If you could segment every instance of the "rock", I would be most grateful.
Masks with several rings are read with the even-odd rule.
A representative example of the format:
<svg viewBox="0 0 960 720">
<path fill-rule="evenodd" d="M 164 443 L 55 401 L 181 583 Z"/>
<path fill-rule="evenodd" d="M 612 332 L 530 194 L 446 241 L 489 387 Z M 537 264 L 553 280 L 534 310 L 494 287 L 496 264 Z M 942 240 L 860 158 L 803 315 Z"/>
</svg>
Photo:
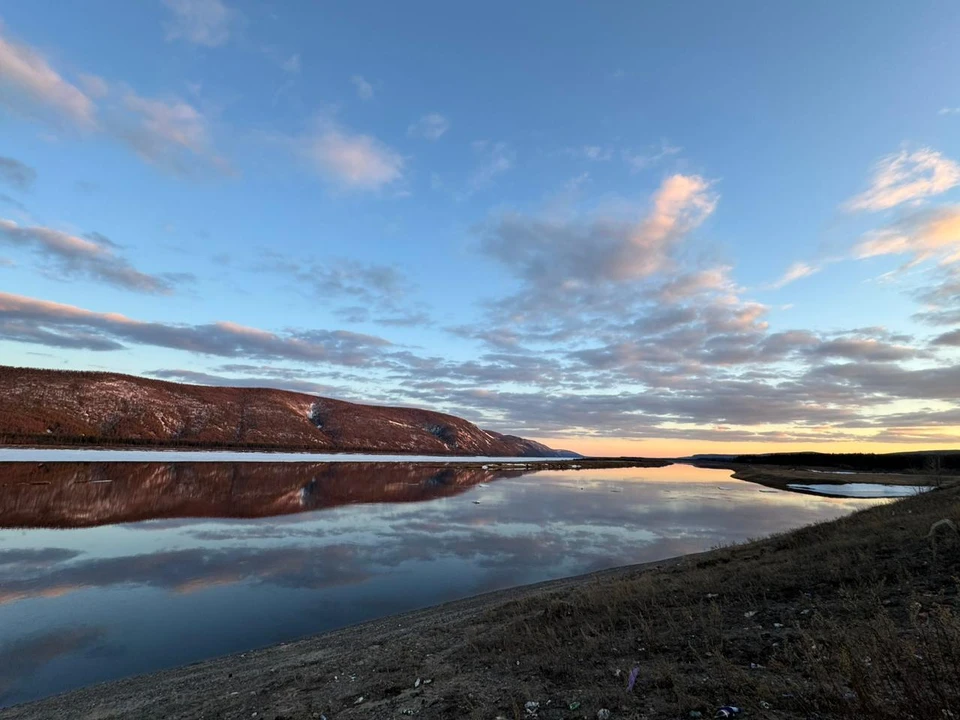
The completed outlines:
<svg viewBox="0 0 960 720">
<path fill-rule="evenodd" d="M 749 619 L 757 615 L 758 611 L 754 610 L 750 611 L 748 611 L 744 613 L 744 617 Z"/>
<path fill-rule="evenodd" d="M 597 713 L 597 720 L 609 720 L 611 717 L 611 711 L 605 708 L 601 708 Z"/>
<path fill-rule="evenodd" d="M 419 678 L 417 678 L 414 684 L 415 689 L 416 688 L 419 688 L 421 684 L 421 679 Z"/>
<path fill-rule="evenodd" d="M 539 709 L 539 702 L 533 701 L 526 702 L 524 707 L 527 715 L 535 717 L 538 713 Z"/>
<path fill-rule="evenodd" d="M 714 718 L 731 718 L 735 716 L 740 714 L 741 710 L 739 707 L 729 705 L 719 708 Z"/>
</svg>

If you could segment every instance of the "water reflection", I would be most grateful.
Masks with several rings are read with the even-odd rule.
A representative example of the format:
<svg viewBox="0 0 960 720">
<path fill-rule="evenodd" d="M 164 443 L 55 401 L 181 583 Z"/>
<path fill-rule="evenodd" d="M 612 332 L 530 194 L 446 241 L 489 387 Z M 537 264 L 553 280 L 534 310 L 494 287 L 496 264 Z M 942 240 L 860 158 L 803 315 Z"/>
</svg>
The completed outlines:
<svg viewBox="0 0 960 720">
<path fill-rule="evenodd" d="M 147 519 L 221 517 L 252 518 L 303 512 L 349 504 L 380 502 L 418 502 L 460 493 L 478 484 L 523 473 L 517 470 L 406 463 L 281 464 L 273 463 L 76 463 L 0 463 L 0 527 L 56 527 L 67 528 L 131 522 Z"/>
<path fill-rule="evenodd" d="M 877 501 L 819 497 L 776 491 L 731 479 L 728 472 L 679 466 L 654 469 L 551 471 L 523 474 L 517 470 L 401 465 L 216 465 L 202 464 L 0 466 L 0 523 L 16 529 L 0 530 L 0 687 L 0 704 L 10 704 L 93 682 L 148 671 L 314 633 L 370 618 L 500 588 L 692 552 L 838 516 Z"/>
</svg>

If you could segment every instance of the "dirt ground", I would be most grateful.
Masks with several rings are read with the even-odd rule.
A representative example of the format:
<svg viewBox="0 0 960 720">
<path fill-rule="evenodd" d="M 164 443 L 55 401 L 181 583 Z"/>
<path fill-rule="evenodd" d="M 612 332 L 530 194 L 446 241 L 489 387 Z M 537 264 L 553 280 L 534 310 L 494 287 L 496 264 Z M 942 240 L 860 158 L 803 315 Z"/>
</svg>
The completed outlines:
<svg viewBox="0 0 960 720">
<path fill-rule="evenodd" d="M 89 688 L 0 712 L 4 720 L 51 718 L 400 718 L 596 718 L 602 709 L 612 718 L 710 718 L 721 705 L 741 706 L 741 718 L 861 718 L 895 720 L 960 718 L 960 536 L 948 523 L 933 524 L 946 518 L 960 525 L 960 487 L 952 486 L 866 510 L 845 518 L 750 543 L 650 565 L 627 568 L 498 593 L 373 622 L 297 642 Z M 638 675 L 632 692 L 625 688 L 634 667 Z"/>
</svg>

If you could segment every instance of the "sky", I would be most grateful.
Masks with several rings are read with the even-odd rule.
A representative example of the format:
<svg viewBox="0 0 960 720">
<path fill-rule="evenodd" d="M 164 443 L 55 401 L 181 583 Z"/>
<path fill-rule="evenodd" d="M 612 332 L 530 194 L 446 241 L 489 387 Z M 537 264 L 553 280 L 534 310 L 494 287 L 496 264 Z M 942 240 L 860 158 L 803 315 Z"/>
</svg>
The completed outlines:
<svg viewBox="0 0 960 720">
<path fill-rule="evenodd" d="M 238 0 L 0 1 L 0 364 L 51 368 L 108 370 L 182 382 L 279 387 L 357 401 L 423 407 L 458 414 L 486 427 L 593 454 L 772 451 L 789 449 L 887 451 L 960 446 L 960 44 L 960 5 L 952 2 L 649 2 L 411 3 Z"/>
</svg>

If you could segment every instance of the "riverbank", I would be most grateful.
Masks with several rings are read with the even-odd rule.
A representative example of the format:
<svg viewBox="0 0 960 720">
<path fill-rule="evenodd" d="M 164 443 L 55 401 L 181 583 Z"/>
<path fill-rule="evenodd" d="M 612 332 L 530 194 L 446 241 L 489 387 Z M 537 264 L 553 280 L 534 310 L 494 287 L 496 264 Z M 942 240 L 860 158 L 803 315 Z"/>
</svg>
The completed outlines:
<svg viewBox="0 0 960 720">
<path fill-rule="evenodd" d="M 869 472 L 855 472 L 829 468 L 817 469 L 723 462 L 695 462 L 696 467 L 724 469 L 732 471 L 733 478 L 755 483 L 776 489 L 787 490 L 798 484 L 815 484 L 840 485 L 848 483 L 860 483 L 878 485 L 895 485 L 940 488 L 960 484 L 960 475 L 953 473 L 939 474 L 917 473 Z"/>
<path fill-rule="evenodd" d="M 92 718 L 392 718 L 411 714 L 423 718 L 527 718 L 526 703 L 537 702 L 539 718 L 594 718 L 603 707 L 615 718 L 688 718 L 694 712 L 710 718 L 719 706 L 731 703 L 743 707 L 752 718 L 866 717 L 875 718 L 951 717 L 941 711 L 960 712 L 960 691 L 953 679 L 960 675 L 960 582 L 960 541 L 947 526 L 928 539 L 931 525 L 946 517 L 960 524 L 960 487 L 949 487 L 757 542 L 650 565 L 631 567 L 488 595 L 372 622 L 306 640 L 86 689 L 0 712 L 0 717 L 21 720 L 51 717 Z M 633 693 L 626 692 L 627 677 L 634 666 L 640 669 Z"/>
</svg>

